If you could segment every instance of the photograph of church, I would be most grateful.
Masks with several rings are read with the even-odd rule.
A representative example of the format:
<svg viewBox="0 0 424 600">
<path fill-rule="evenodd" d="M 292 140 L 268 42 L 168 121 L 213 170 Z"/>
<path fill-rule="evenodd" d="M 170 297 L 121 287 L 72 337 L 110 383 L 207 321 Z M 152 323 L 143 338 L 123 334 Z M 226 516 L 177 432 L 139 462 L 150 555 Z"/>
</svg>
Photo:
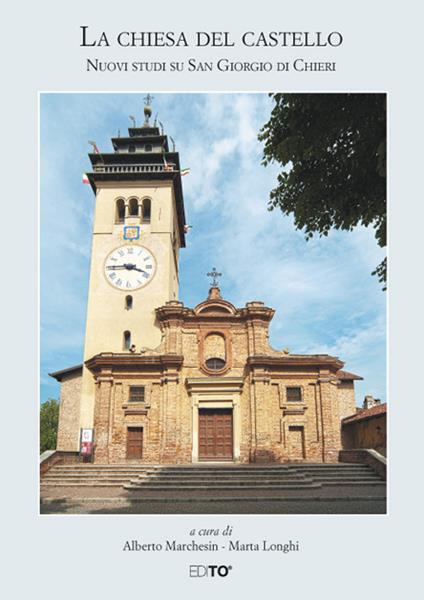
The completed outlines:
<svg viewBox="0 0 424 600">
<path fill-rule="evenodd" d="M 355 385 L 363 376 L 346 370 L 343 358 L 325 352 L 306 354 L 274 349 L 269 340 L 275 310 L 262 301 L 261 288 L 242 305 L 236 305 L 225 295 L 225 275 L 212 255 L 197 304 L 188 306 L 179 299 L 180 260 L 191 232 L 184 202 L 184 176 L 187 172 L 173 141 L 152 114 L 152 98 L 145 97 L 143 121 L 137 125 L 134 118 L 127 132 L 112 137 L 110 149 L 100 150 L 92 141 L 91 168 L 83 177 L 94 194 L 94 208 L 83 362 L 50 372 L 50 376 L 60 384 L 60 408 L 56 450 L 66 461 L 99 465 L 246 465 L 300 463 L 338 463 L 342 444 L 342 420 L 356 412 Z M 242 257 L 235 257 L 234 270 Z"/>
</svg>

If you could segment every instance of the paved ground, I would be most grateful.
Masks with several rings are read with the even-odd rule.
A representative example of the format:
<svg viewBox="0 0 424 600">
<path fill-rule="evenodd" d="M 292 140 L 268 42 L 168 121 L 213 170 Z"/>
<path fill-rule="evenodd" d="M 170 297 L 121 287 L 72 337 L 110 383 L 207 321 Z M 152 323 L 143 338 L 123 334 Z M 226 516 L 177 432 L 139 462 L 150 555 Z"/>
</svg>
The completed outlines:
<svg viewBox="0 0 424 600">
<path fill-rule="evenodd" d="M 382 514 L 386 513 L 385 486 L 326 486 L 311 490 L 258 490 L 247 492 L 242 490 L 226 491 L 214 491 L 212 496 L 210 490 L 160 492 L 156 491 L 128 492 L 119 487 L 74 487 L 66 488 L 43 486 L 40 510 L 41 514 Z"/>
<path fill-rule="evenodd" d="M 295 500 L 276 500 L 254 501 L 244 500 L 235 502 L 231 500 L 209 502 L 204 500 L 186 502 L 182 501 L 170 502 L 164 502 L 144 500 L 123 500 L 119 499 L 111 500 L 99 498 L 90 500 L 82 499 L 54 499 L 41 502 L 40 514 L 203 514 L 386 514 L 386 501 L 374 498 L 349 500 L 329 500 L 300 498 Z"/>
</svg>

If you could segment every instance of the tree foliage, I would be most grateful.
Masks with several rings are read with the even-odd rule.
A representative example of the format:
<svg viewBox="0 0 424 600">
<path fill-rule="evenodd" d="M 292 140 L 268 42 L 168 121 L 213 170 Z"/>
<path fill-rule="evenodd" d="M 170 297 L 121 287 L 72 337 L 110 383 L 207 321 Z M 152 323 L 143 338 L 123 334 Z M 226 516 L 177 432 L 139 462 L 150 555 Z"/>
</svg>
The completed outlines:
<svg viewBox="0 0 424 600">
<path fill-rule="evenodd" d="M 59 415 L 59 402 L 54 399 L 50 399 L 40 405 L 40 453 L 41 453 L 47 450 L 54 450 L 56 447 L 57 434 Z"/>
<path fill-rule="evenodd" d="M 270 193 L 269 210 L 279 207 L 285 215 L 293 214 L 296 228 L 304 230 L 307 240 L 315 233 L 326 236 L 332 228 L 350 230 L 358 225 L 373 226 L 378 246 L 385 247 L 386 241 L 386 94 L 290 94 L 278 93 L 271 95 L 275 103 L 269 120 L 260 131 L 259 139 L 264 142 L 264 165 L 278 161 L 284 168 L 278 176 L 277 186 Z M 384 260 L 373 273 L 382 281 L 386 281 L 386 264 Z"/>
</svg>

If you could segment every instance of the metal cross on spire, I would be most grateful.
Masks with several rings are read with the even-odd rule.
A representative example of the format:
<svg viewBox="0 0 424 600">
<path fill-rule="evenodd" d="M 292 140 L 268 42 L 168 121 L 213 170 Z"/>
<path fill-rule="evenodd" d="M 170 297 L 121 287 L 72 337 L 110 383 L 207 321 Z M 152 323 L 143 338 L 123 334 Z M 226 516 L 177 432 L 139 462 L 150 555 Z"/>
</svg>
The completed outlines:
<svg viewBox="0 0 424 600">
<path fill-rule="evenodd" d="M 150 106 L 152 101 L 154 98 L 149 92 L 146 97 L 144 97 L 145 104 L 148 106 Z"/>
<path fill-rule="evenodd" d="M 219 282 L 217 278 L 222 276 L 222 273 L 217 272 L 215 267 L 213 267 L 213 270 L 207 274 L 208 277 L 212 277 L 211 287 L 217 287 Z"/>
</svg>

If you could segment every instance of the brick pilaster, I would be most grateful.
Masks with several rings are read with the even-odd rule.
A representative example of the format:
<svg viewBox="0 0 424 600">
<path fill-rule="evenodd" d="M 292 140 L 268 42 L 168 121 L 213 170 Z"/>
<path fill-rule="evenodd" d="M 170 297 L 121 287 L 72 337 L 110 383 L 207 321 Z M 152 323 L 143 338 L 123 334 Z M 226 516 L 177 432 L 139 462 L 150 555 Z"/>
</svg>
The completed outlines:
<svg viewBox="0 0 424 600">
<path fill-rule="evenodd" d="M 178 375 L 167 375 L 162 378 L 163 388 L 162 434 L 164 438 L 163 442 L 161 463 L 175 463 L 178 455 L 179 443 L 179 429 L 178 406 Z"/>
<path fill-rule="evenodd" d="M 341 446 L 341 424 L 339 416 L 337 387 L 333 382 L 333 378 L 329 376 L 321 376 L 319 379 L 319 384 L 321 408 L 322 436 L 322 456 L 324 462 L 338 462 L 338 457 Z"/>
<path fill-rule="evenodd" d="M 270 377 L 263 375 L 254 375 L 252 379 L 253 385 L 252 384 L 253 406 L 254 409 L 253 414 L 252 457 L 255 462 L 271 462 L 275 460 L 275 456 L 272 450 L 270 409 Z"/>
<path fill-rule="evenodd" d="M 94 422 L 95 462 L 105 464 L 109 463 L 109 441 L 110 423 L 110 410 L 112 383 L 112 378 L 108 376 L 99 376 L 97 380 L 96 387 Z"/>
</svg>

